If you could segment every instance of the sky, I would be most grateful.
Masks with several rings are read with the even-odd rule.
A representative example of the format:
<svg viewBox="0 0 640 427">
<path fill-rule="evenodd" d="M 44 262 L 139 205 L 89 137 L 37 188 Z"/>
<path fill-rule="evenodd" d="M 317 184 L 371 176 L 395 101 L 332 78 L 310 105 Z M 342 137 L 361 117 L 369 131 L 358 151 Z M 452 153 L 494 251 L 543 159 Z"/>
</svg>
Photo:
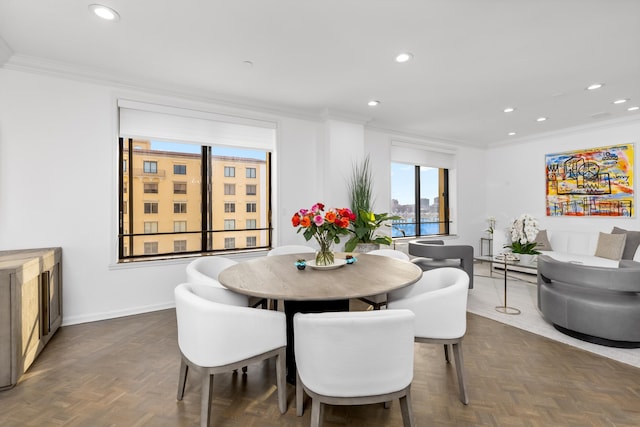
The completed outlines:
<svg viewBox="0 0 640 427">
<path fill-rule="evenodd" d="M 414 196 L 414 173 L 415 167 L 414 165 L 399 163 L 391 163 L 391 199 L 397 199 L 400 204 L 406 205 L 415 203 Z M 421 198 L 428 198 L 431 204 L 438 193 L 438 168 L 421 167 Z"/>
<path fill-rule="evenodd" d="M 212 149 L 212 154 L 220 156 L 232 156 L 262 160 L 266 160 L 266 156 L 265 151 L 225 147 L 215 146 Z M 151 140 L 151 148 L 154 150 L 159 150 L 186 153 L 200 154 L 201 150 L 201 146 L 196 144 L 178 143 L 155 141 Z"/>
</svg>

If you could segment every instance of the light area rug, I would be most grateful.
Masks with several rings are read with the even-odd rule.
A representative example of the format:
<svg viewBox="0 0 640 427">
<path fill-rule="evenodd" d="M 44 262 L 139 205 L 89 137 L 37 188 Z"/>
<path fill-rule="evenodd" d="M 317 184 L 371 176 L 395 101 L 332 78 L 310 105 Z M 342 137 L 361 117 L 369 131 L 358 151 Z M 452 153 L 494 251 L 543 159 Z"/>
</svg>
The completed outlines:
<svg viewBox="0 0 640 427">
<path fill-rule="evenodd" d="M 495 307 L 504 304 L 504 277 L 502 271 L 494 271 L 490 278 L 488 264 L 474 264 L 474 289 L 469 290 L 468 303 L 468 311 L 472 313 L 552 339 L 632 366 L 640 368 L 640 348 L 634 349 L 625 349 L 608 347 L 590 343 L 565 335 L 557 330 L 549 323 L 545 321 L 537 307 L 537 290 L 535 282 L 536 275 L 509 272 L 507 284 L 507 305 L 519 309 L 522 313 L 518 315 L 504 314 L 496 311 Z"/>
</svg>

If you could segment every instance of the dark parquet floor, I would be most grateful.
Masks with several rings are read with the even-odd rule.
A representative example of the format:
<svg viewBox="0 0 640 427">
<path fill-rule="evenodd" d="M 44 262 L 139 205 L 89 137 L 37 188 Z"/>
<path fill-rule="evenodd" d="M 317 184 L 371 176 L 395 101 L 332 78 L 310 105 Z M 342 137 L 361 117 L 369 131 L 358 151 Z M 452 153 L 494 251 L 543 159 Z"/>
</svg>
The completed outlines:
<svg viewBox="0 0 640 427">
<path fill-rule="evenodd" d="M 464 342 L 464 354 L 470 403 L 467 407 L 459 403 L 454 365 L 445 364 L 441 346 L 416 344 L 415 374 L 412 389 L 413 407 L 417 426 L 640 426 L 640 369 L 605 358 L 469 313 L 468 332 Z M 200 388 L 198 379 L 189 380 L 183 402 L 176 401 L 179 358 L 176 337 L 175 311 L 167 310 L 146 314 L 61 328 L 16 387 L 0 393 L 0 427 L 45 426 L 93 427 L 122 426 L 199 426 Z M 272 361 L 249 365 L 248 375 L 230 373 L 216 376 L 214 387 L 213 423 L 217 426 L 309 426 L 310 409 L 307 405 L 303 418 L 295 417 L 294 387 L 288 386 L 288 413 L 279 415 L 275 390 L 275 368 Z M 388 410 L 379 405 L 348 407 L 327 407 L 324 426 L 402 426 L 399 404 L 395 401 Z"/>
</svg>

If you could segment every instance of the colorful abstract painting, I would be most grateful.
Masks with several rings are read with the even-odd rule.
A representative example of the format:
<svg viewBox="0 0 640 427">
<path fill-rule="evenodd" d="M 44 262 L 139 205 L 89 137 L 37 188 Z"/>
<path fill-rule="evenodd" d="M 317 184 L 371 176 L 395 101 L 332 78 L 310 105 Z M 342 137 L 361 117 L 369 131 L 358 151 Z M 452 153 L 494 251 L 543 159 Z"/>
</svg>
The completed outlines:
<svg viewBox="0 0 640 427">
<path fill-rule="evenodd" d="M 634 194 L 633 177 L 634 149 L 633 144 L 620 145 L 594 148 L 546 155 L 546 216 L 601 216 L 634 217 Z"/>
</svg>

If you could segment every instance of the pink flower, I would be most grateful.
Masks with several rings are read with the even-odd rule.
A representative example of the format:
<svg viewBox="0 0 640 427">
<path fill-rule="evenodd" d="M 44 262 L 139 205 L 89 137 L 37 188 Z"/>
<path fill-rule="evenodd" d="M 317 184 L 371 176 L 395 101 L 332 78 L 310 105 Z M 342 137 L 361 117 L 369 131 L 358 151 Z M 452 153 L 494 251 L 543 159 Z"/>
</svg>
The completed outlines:
<svg viewBox="0 0 640 427">
<path fill-rule="evenodd" d="M 324 224 L 324 219 L 322 215 L 315 215 L 313 219 L 316 226 L 320 227 L 321 226 Z"/>
<path fill-rule="evenodd" d="M 300 216 L 305 216 L 309 211 L 306 209 L 301 209 L 299 210 Z"/>
</svg>

